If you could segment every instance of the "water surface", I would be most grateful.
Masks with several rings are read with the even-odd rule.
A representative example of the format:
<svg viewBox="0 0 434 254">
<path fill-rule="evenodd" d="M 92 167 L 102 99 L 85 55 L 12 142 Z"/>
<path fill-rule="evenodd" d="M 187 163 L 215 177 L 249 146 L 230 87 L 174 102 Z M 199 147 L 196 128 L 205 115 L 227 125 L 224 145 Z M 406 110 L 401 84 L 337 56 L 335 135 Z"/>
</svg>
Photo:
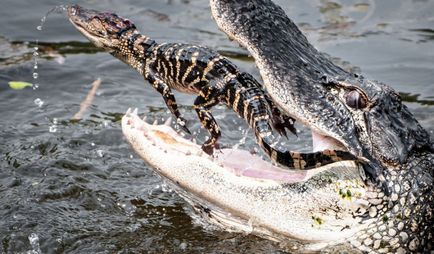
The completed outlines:
<svg viewBox="0 0 434 254">
<path fill-rule="evenodd" d="M 255 237 L 225 232 L 209 226 L 195 216 L 190 207 L 167 187 L 133 152 L 122 137 L 119 119 L 129 106 L 139 107 L 141 113 L 158 120 L 169 116 L 162 99 L 137 73 L 106 53 L 96 50 L 73 28 L 64 15 L 56 14 L 50 15 L 42 31 L 36 29 L 46 11 L 65 1 L 43 0 L 32 2 L 21 0 L 2 0 L 0 42 L 0 252 L 11 253 L 33 251 L 47 253 L 121 253 L 138 252 L 161 253 L 278 253 L 283 250 L 278 244 Z M 331 55 L 343 66 L 388 84 L 398 91 L 424 127 L 434 136 L 434 0 L 331 1 L 321 0 L 289 1 L 279 0 L 278 2 L 303 30 L 318 49 Z M 259 75 L 248 53 L 229 40 L 218 29 L 210 17 L 207 1 L 201 0 L 134 1 L 90 0 L 75 2 L 89 8 L 113 11 L 134 21 L 140 30 L 158 41 L 185 42 L 205 45 L 221 52 L 232 59 L 244 70 Z M 223 130 L 222 144 L 235 145 L 246 131 L 246 124 L 224 107 L 217 107 L 213 111 Z M 202 131 L 191 107 L 194 97 L 176 93 L 177 100 L 201 142 L 206 132 Z M 90 84 L 100 76 L 102 84 L 95 99 L 81 121 L 71 121 L 90 88 Z M 309 131 L 297 126 L 301 131 L 298 138 L 290 138 L 291 149 L 307 151 L 311 148 Z M 11 90 L 6 83 L 12 80 L 25 81 L 40 84 L 38 89 Z M 34 64 L 32 56 L 35 40 L 39 40 L 38 78 L 33 80 Z M 251 132 L 242 148 L 252 149 L 254 142 Z"/>
</svg>

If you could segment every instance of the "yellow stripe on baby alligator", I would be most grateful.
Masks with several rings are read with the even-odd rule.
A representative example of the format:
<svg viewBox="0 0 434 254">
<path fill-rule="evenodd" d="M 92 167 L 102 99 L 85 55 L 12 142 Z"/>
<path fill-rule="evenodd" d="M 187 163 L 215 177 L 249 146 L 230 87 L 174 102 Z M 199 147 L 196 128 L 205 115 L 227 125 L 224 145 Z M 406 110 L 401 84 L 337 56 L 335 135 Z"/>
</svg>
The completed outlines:
<svg viewBox="0 0 434 254">
<path fill-rule="evenodd" d="M 181 83 L 184 84 L 188 76 L 192 70 L 196 65 L 196 62 L 199 55 L 199 51 L 197 51 L 192 54 L 190 62 L 191 62 L 189 67 L 186 70 L 182 78 Z"/>
<path fill-rule="evenodd" d="M 302 157 L 300 153 L 296 152 L 291 152 L 290 155 L 291 156 L 293 160 L 293 164 L 295 169 L 304 169 L 307 163 L 305 161 Z"/>
<path fill-rule="evenodd" d="M 332 150 L 324 150 L 323 153 L 324 154 L 330 157 L 330 158 L 333 162 L 337 162 L 342 160 L 343 159 L 339 157 L 336 153 L 336 151 Z"/>
<path fill-rule="evenodd" d="M 223 57 L 219 55 L 220 56 L 216 57 L 207 63 L 207 67 L 203 70 L 203 75 L 202 79 L 203 79 L 202 81 L 206 80 L 205 78 L 208 73 L 213 69 L 216 62 L 217 62 L 224 58 Z"/>
<path fill-rule="evenodd" d="M 247 121 L 247 120 L 251 120 L 251 118 L 248 118 L 248 106 L 252 101 L 257 100 L 264 97 L 260 96 L 262 95 L 257 95 L 255 96 L 254 96 L 244 100 L 244 110 L 243 115 L 245 120 Z M 251 124 L 251 122 L 249 121 L 250 126 Z"/>
<path fill-rule="evenodd" d="M 238 109 L 236 108 L 238 105 L 240 98 L 241 95 L 240 94 L 246 90 L 242 87 L 242 88 L 236 90 L 235 94 L 235 98 L 232 104 L 232 108 L 233 108 L 235 112 L 239 113 L 241 113 L 237 111 Z"/>
<path fill-rule="evenodd" d="M 176 71 L 175 69 L 176 73 L 174 79 L 174 80 L 178 81 L 178 80 L 180 73 L 180 57 L 184 50 L 184 48 L 181 48 L 177 53 L 175 57 L 176 61 Z"/>
</svg>

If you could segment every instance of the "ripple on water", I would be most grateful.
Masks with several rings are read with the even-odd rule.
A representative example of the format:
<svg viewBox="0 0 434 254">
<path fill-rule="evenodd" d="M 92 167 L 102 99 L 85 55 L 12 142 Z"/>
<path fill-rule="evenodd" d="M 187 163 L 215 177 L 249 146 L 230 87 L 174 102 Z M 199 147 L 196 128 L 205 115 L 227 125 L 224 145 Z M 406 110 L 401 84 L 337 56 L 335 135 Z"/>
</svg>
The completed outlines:
<svg viewBox="0 0 434 254">
<path fill-rule="evenodd" d="M 169 114 L 159 95 L 135 73 L 108 54 L 95 52 L 91 44 L 75 42 L 84 40 L 63 17 L 53 24 L 54 29 L 47 29 L 51 13 L 63 11 L 63 7 L 58 7 L 38 21 L 38 11 L 50 5 L 53 1 L 41 0 L 21 15 L 0 15 L 0 22 L 6 24 L 0 32 L 0 83 L 5 84 L 11 80 L 29 79 L 35 90 L 12 91 L 0 85 L 0 140 L 0 252 L 11 253 L 37 252 L 80 253 L 112 252 L 189 253 L 279 253 L 279 245 L 256 237 L 225 232 L 208 226 L 202 221 L 197 222 L 190 207 L 166 185 L 135 155 L 122 137 L 119 120 L 128 107 L 139 106 L 142 113 L 160 121 Z M 430 39 L 419 32 L 409 31 L 401 27 L 432 27 L 432 22 L 423 17 L 431 17 L 432 1 L 396 2 L 390 10 L 378 6 L 372 17 L 361 26 L 357 24 L 358 17 L 362 18 L 370 11 L 353 13 L 350 5 L 342 4 L 343 8 L 328 11 L 327 18 L 305 1 L 295 1 L 289 10 L 284 0 L 277 0 L 299 22 L 305 22 L 310 38 L 317 38 L 316 45 L 334 55 L 358 64 L 365 73 L 396 86 L 397 90 L 411 94 L 423 94 L 416 100 L 411 100 L 411 108 L 423 125 L 433 130 L 432 106 L 419 102 L 433 96 L 431 70 L 433 69 Z M 245 70 L 258 73 L 251 59 L 219 31 L 209 16 L 206 1 L 147 1 L 142 5 L 129 1 L 115 2 L 108 8 L 105 1 L 93 1 L 88 7 L 98 9 L 110 9 L 132 18 L 142 29 L 160 41 L 192 41 L 221 50 Z M 245 123 L 222 106 L 212 110 L 223 131 L 222 144 L 235 145 L 243 134 L 236 129 Z M 87 115 L 80 121 L 69 121 L 90 88 L 88 84 L 102 76 L 102 85 Z M 191 106 L 194 98 L 180 94 L 175 96 L 199 141 L 203 143 L 206 131 L 200 129 L 195 113 Z M 310 145 L 307 131 L 302 130 L 298 139 L 287 140 L 295 151 Z M 6 11 L 12 13 L 22 11 L 26 0 L 5 0 Z M 255 140 L 249 133 L 239 143 L 240 148 L 251 149 Z M 333 26 L 329 14 L 335 14 L 337 18 L 347 15 L 357 22 L 348 22 L 348 17 Z M 67 61 L 62 65 L 48 57 L 49 53 L 64 56 Z M 169 17 L 161 22 L 158 17 L 147 15 L 153 11 Z M 360 70 L 356 66 L 340 61 L 347 69 Z M 23 38 L 37 38 L 31 43 L 21 42 Z M 374 31 L 381 23 L 383 28 Z M 386 17 L 388 24 L 380 17 Z"/>
</svg>

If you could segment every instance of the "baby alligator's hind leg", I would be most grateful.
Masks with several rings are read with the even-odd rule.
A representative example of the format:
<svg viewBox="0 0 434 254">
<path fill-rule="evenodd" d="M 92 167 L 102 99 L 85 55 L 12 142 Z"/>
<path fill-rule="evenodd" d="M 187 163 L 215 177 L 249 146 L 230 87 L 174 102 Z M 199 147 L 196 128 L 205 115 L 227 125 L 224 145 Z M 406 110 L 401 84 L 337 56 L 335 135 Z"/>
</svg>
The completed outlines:
<svg viewBox="0 0 434 254">
<path fill-rule="evenodd" d="M 201 124 L 204 128 L 208 130 L 211 136 L 202 146 L 203 151 L 211 155 L 215 147 L 217 147 L 217 142 L 221 135 L 220 129 L 214 118 L 209 110 L 210 108 L 219 103 L 219 97 L 222 92 L 214 87 L 205 87 L 201 92 L 199 96 L 195 99 L 194 103 L 194 107 L 200 120 Z"/>
<path fill-rule="evenodd" d="M 297 133 L 295 127 L 294 128 L 295 119 L 289 116 L 282 113 L 274 103 L 271 98 L 268 94 L 265 94 L 265 98 L 267 101 L 271 110 L 272 115 L 271 120 L 274 128 L 282 135 L 287 136 L 285 128 L 287 129 L 292 133 L 297 136 Z"/>
<path fill-rule="evenodd" d="M 154 75 L 148 75 L 146 78 L 157 91 L 162 95 L 165 102 L 168 108 L 175 117 L 177 121 L 177 123 L 183 130 L 189 134 L 191 134 L 191 133 L 187 127 L 187 123 L 186 121 L 181 115 L 178 109 L 178 107 L 174 96 L 169 86 L 156 76 Z"/>
</svg>

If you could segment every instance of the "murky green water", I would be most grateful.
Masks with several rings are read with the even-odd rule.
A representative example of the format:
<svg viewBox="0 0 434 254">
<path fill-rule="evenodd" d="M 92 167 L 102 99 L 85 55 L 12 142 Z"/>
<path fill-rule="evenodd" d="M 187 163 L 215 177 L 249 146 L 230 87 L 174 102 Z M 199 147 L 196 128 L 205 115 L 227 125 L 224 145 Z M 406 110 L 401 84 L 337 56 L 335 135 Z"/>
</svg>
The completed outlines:
<svg viewBox="0 0 434 254">
<path fill-rule="evenodd" d="M 0 252 L 11 253 L 33 251 L 47 253 L 127 253 L 132 252 L 155 253 L 276 253 L 282 251 L 278 244 L 252 236 L 224 232 L 203 223 L 183 200 L 167 188 L 151 169 L 135 156 L 121 135 L 119 119 L 128 107 L 139 107 L 141 113 L 156 119 L 166 118 L 168 114 L 160 97 L 138 74 L 106 53 L 96 51 L 69 23 L 64 15 L 57 14 L 49 16 L 43 30 L 36 30 L 42 16 L 52 7 L 67 2 L 51 0 L 2 0 L 0 17 L 0 133 Z M 328 1 L 320 0 L 290 1 L 277 1 L 304 30 L 313 44 L 322 51 L 329 53 L 345 66 L 387 83 L 399 91 L 423 126 L 434 133 L 434 0 Z M 126 1 L 102 0 L 76 1 L 88 8 L 113 11 L 134 21 L 141 31 L 159 41 L 179 41 L 207 45 L 232 58 L 242 69 L 258 75 L 252 60 L 245 51 L 226 39 L 211 19 L 206 0 Z M 241 133 L 237 127 L 245 123 L 223 107 L 218 107 L 214 112 L 223 129 L 223 144 L 237 144 Z M 99 77 L 103 80 L 94 102 L 80 122 L 71 120 L 88 91 L 92 82 Z M 193 97 L 177 93 L 177 99 L 190 123 L 192 129 L 199 132 L 199 124 L 191 108 Z M 292 138 L 291 149 L 308 150 L 310 146 L 309 132 L 302 129 L 298 139 Z M 40 84 L 38 89 L 11 90 L 7 84 L 10 80 L 26 81 Z M 39 40 L 40 60 L 36 71 L 32 58 L 33 42 Z M 243 147 L 250 150 L 254 139 L 249 135 Z M 35 81 L 31 75 L 34 71 L 40 73 Z M 203 140 L 204 131 L 200 131 L 198 140 Z"/>
</svg>

